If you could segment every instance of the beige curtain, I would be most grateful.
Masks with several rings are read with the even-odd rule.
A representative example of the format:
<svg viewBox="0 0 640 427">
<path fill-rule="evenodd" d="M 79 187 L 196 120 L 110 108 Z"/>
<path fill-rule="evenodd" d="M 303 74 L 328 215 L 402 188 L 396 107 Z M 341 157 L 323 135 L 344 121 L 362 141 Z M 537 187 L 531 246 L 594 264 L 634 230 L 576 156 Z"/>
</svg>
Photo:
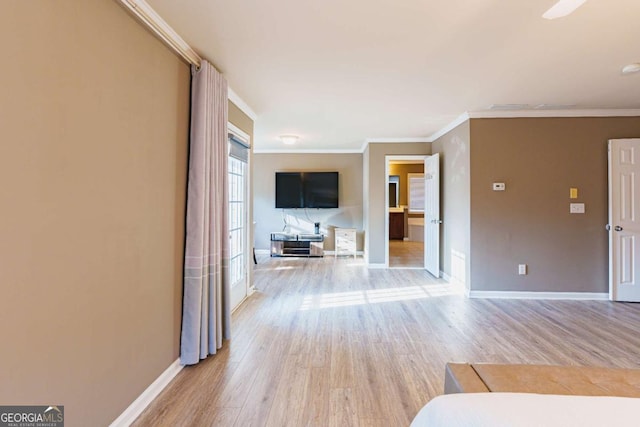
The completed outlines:
<svg viewBox="0 0 640 427">
<path fill-rule="evenodd" d="M 223 340 L 230 338 L 230 319 L 229 286 L 225 279 L 228 275 L 229 245 L 227 220 L 228 202 L 227 174 L 228 156 L 227 130 L 228 102 L 226 80 L 209 62 L 203 61 L 199 70 L 192 66 L 191 123 L 187 206 L 183 309 L 180 358 L 183 365 L 195 364 L 221 348 Z"/>
</svg>

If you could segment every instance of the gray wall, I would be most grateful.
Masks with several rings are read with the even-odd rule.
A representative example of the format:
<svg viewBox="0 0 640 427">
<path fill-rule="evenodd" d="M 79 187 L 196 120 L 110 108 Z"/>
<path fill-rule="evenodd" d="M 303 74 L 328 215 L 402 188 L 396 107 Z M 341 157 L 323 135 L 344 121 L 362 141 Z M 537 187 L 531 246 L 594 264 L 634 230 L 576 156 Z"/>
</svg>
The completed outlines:
<svg viewBox="0 0 640 427">
<path fill-rule="evenodd" d="M 463 284 L 468 288 L 470 275 L 470 136 L 470 128 L 469 121 L 467 121 L 433 142 L 433 153 L 440 152 L 441 160 L 441 217 L 443 221 L 441 229 L 441 270 L 449 276 L 453 281 Z"/>
<path fill-rule="evenodd" d="M 68 427 L 109 425 L 179 356 L 189 116 L 190 68 L 112 0 L 4 1 L 0 15 L 3 93 L 0 102 L 0 182 L 0 282 L 4 288 L 0 302 L 0 335 L 3 340 L 0 395 L 1 404 L 59 403 L 65 405 Z"/>
<path fill-rule="evenodd" d="M 363 162 L 367 164 L 362 168 L 369 171 L 364 178 L 365 182 L 363 186 L 368 191 L 364 198 L 366 202 L 364 208 L 366 217 L 365 222 L 365 255 L 369 264 L 384 264 L 386 239 L 385 232 L 385 218 L 387 210 L 385 196 L 386 179 L 385 174 L 385 155 L 426 155 L 431 154 L 431 143 L 370 143 L 363 156 Z"/>
<path fill-rule="evenodd" d="M 313 222 L 321 222 L 321 231 L 326 235 L 324 250 L 334 250 L 334 227 L 354 228 L 358 230 L 357 250 L 362 250 L 363 208 L 362 198 L 363 194 L 363 163 L 361 154 L 263 154 L 255 153 L 253 159 L 254 218 L 256 222 L 255 243 L 257 249 L 268 249 L 270 245 L 270 233 L 284 230 L 283 209 L 275 209 L 275 171 L 339 171 L 339 209 L 288 209 L 284 211 L 292 232 L 313 232 Z"/>
<path fill-rule="evenodd" d="M 515 119 L 471 119 L 471 251 L 473 258 L 471 265 L 471 290 L 523 291 L 608 292 L 608 240 L 604 227 L 607 222 L 607 139 L 640 136 L 640 117 L 623 118 L 537 118 Z M 569 187 L 579 188 L 579 198 L 574 201 L 586 203 L 586 214 L 569 214 Z M 491 183 L 497 181 L 506 182 L 506 192 L 492 192 Z M 523 277 L 517 274 L 519 262 L 529 264 L 529 274 Z"/>
</svg>

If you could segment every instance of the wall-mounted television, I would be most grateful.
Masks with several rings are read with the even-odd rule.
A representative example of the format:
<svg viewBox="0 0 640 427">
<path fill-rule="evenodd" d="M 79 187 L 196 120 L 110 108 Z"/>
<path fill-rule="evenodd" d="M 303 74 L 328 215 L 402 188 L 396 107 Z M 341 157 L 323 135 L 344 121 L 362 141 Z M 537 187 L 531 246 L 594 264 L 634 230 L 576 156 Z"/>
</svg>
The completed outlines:
<svg viewBox="0 0 640 427">
<path fill-rule="evenodd" d="M 298 172 L 276 172 L 276 208 L 304 208 L 304 199 L 302 174 Z"/>
<path fill-rule="evenodd" d="M 276 172 L 276 208 L 338 208 L 339 204 L 339 176 L 338 172 Z"/>
</svg>

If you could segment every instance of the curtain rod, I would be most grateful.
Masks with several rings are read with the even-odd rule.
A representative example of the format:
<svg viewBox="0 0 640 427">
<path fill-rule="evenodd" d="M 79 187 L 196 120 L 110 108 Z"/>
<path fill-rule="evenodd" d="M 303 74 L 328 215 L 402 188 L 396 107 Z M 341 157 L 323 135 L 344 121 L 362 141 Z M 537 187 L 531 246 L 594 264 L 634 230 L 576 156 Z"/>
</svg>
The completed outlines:
<svg viewBox="0 0 640 427">
<path fill-rule="evenodd" d="M 170 47 L 190 64 L 195 65 L 198 69 L 201 65 L 201 58 L 153 9 L 145 0 L 117 0 L 123 5 L 132 13 L 147 27 Z"/>
</svg>

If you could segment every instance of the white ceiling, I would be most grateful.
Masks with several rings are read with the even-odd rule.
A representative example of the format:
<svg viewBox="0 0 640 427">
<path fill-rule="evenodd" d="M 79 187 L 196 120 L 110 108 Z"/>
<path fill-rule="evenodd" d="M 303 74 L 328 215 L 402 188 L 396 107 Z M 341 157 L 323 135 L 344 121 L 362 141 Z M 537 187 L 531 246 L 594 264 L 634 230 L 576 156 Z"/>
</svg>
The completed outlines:
<svg viewBox="0 0 640 427">
<path fill-rule="evenodd" d="M 640 0 L 590 0 L 569 17 L 550 21 L 540 17 L 557 0 L 268 0 L 147 0 L 150 5 L 202 56 L 212 62 L 226 77 L 231 87 L 256 113 L 254 145 L 256 149 L 290 149 L 278 140 L 279 134 L 299 134 L 298 149 L 360 149 L 366 139 L 426 138 L 466 111 L 483 111 L 493 104 L 568 104 L 577 109 L 640 108 L 640 74 L 621 76 L 621 68 L 628 63 L 640 62 Z"/>
</svg>

